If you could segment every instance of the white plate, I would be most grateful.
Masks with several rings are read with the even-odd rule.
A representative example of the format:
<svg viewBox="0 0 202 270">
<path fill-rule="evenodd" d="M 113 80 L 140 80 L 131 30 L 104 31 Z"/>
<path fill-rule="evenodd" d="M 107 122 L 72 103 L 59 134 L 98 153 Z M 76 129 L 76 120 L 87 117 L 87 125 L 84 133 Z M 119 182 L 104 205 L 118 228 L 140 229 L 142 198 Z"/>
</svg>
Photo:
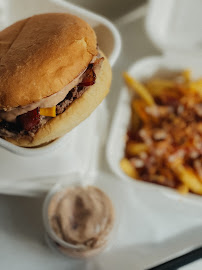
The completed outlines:
<svg viewBox="0 0 202 270">
<path fill-rule="evenodd" d="M 157 190 L 162 193 L 166 196 L 176 200 L 187 201 L 191 200 L 191 201 L 202 205 L 202 201 L 200 196 L 189 194 L 185 196 L 181 195 L 176 191 L 172 189 L 154 184 L 148 183 L 146 182 L 133 180 L 124 173 L 119 166 L 121 158 L 124 156 L 125 137 L 130 119 L 130 96 L 126 88 L 123 88 L 119 99 L 110 133 L 109 141 L 107 148 L 107 158 L 111 168 L 115 174 L 116 174 L 127 181 L 133 181 L 134 185 L 137 189 L 148 190 Z M 156 72 L 163 69 L 174 70 L 181 70 L 186 68 L 190 68 L 193 72 L 194 77 L 202 76 L 201 69 L 202 71 L 202 63 L 200 57 L 196 57 L 181 55 L 176 55 L 172 54 L 163 56 L 146 58 L 137 62 L 129 68 L 129 73 L 135 78 L 140 79 L 138 80 L 149 78 Z"/>
<path fill-rule="evenodd" d="M 0 1 L 0 28 L 2 29 L 5 27 L 18 20 L 35 14 L 51 12 L 65 12 L 73 14 L 78 16 L 82 18 L 90 24 L 94 29 L 96 33 L 98 41 L 99 46 L 109 59 L 112 66 L 113 66 L 117 59 L 119 55 L 121 47 L 121 41 L 119 33 L 113 24 L 108 20 L 94 13 L 69 3 L 63 0 L 43 0 L 45 1 L 38 0 L 34 1 L 30 0 L 25 1 L 23 0 L 16 1 L 12 0 L 8 2 L 6 1 Z M 63 137 L 58 139 L 49 145 L 34 149 L 24 148 L 16 146 L 8 142 L 3 139 L 0 139 L 0 147 L 4 148 L 13 153 L 24 156 L 40 156 L 44 154 L 50 153 L 59 148 L 69 141 L 72 141 L 72 131 Z"/>
</svg>

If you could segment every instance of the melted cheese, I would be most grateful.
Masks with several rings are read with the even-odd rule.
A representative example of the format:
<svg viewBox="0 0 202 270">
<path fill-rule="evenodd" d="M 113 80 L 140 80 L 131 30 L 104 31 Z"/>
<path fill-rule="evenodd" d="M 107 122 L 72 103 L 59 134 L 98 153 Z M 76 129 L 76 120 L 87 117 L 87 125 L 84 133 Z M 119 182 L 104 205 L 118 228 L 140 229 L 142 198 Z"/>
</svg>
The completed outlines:
<svg viewBox="0 0 202 270">
<path fill-rule="evenodd" d="M 40 108 L 40 115 L 52 117 L 56 117 L 56 106 L 52 106 L 54 107 L 46 108 Z"/>
</svg>

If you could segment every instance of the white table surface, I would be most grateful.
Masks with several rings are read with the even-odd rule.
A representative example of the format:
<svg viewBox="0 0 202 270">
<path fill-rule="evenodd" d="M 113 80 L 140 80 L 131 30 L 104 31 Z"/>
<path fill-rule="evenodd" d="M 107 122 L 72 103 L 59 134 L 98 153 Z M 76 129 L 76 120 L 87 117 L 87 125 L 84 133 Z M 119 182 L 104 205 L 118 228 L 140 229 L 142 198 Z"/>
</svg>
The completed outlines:
<svg viewBox="0 0 202 270">
<path fill-rule="evenodd" d="M 0 195 L 0 269 L 18 270 L 55 269 L 59 270 L 72 269 L 85 269 L 84 264 L 80 262 L 71 263 L 62 257 L 55 254 L 47 247 L 44 238 L 44 233 L 41 215 L 41 208 L 43 201 L 43 197 L 34 198 Z M 116 103 L 117 97 L 122 84 L 121 73 L 124 70 L 135 61 L 143 57 L 159 53 L 152 45 L 145 33 L 142 19 L 135 22 L 129 22 L 126 24 L 117 24 L 123 39 L 123 46 L 121 55 L 113 71 L 114 72 L 112 90 L 107 99 L 112 112 Z M 114 21 L 119 22 L 119 18 L 145 1 L 125 0 L 123 6 L 123 1 L 109 0 L 74 0 L 73 2 L 97 12 L 105 16 Z M 105 160 L 105 154 L 103 149 L 103 161 L 101 165 L 102 170 L 109 172 L 108 166 Z M 134 208 L 133 214 L 139 216 L 138 209 Z M 127 267 L 127 263 L 123 260 L 123 265 Z M 141 227 L 137 233 L 141 235 Z M 199 268 L 191 268 L 194 269 L 202 269 L 200 265 Z M 202 232 L 199 227 L 199 232 Z"/>
</svg>

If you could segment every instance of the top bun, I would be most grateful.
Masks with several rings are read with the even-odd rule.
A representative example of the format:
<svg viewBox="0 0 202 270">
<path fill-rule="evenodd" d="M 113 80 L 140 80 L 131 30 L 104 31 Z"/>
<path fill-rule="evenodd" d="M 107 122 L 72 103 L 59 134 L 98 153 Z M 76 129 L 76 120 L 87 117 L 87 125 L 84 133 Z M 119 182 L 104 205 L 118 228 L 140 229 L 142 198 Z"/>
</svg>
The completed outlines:
<svg viewBox="0 0 202 270">
<path fill-rule="evenodd" d="M 26 19 L 17 22 L 0 32 L 0 109 L 7 109 L 19 106 L 24 106 L 56 93 L 78 76 L 89 64 L 92 59 L 97 53 L 97 43 L 95 34 L 92 28 L 86 22 L 75 16 L 64 13 L 51 13 L 47 14 L 36 15 Z"/>
</svg>

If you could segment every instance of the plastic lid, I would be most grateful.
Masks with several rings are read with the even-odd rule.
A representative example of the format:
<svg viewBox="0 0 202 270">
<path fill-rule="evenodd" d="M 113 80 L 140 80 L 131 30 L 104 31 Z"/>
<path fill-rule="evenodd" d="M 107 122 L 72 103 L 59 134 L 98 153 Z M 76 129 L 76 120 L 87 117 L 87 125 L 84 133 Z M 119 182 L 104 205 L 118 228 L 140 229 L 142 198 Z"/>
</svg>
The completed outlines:
<svg viewBox="0 0 202 270">
<path fill-rule="evenodd" d="M 146 17 L 146 29 L 150 38 L 157 47 L 164 51 L 183 51 L 202 52 L 202 17 L 201 13 L 202 7 L 202 1 L 200 0 L 190 1 L 192 0 L 163 0 L 150 0 L 150 3 L 148 7 L 148 13 Z"/>
</svg>

